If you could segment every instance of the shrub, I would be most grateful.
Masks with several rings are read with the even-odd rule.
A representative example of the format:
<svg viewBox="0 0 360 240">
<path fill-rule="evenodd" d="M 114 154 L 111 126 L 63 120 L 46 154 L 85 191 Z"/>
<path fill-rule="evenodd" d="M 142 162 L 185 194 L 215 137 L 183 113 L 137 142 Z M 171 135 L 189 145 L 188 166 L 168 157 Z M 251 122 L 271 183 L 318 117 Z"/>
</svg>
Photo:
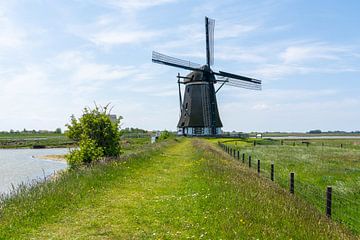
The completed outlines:
<svg viewBox="0 0 360 240">
<path fill-rule="evenodd" d="M 170 137 L 170 133 L 166 130 L 162 132 L 159 137 L 158 140 L 164 140 Z"/>
<path fill-rule="evenodd" d="M 73 140 L 79 142 L 79 149 L 71 151 L 67 158 L 71 167 L 82 163 L 87 165 L 101 157 L 117 157 L 120 153 L 120 130 L 119 128 L 121 117 L 111 120 L 109 114 L 108 105 L 104 107 L 100 107 L 96 106 L 94 109 L 84 108 L 82 116 L 78 119 L 73 115 L 71 117 L 71 123 L 66 125 L 68 129 L 66 135 Z"/>
<path fill-rule="evenodd" d="M 86 137 L 85 137 L 80 140 L 79 144 L 79 148 L 73 150 L 67 155 L 67 159 L 69 166 L 70 164 L 70 168 L 75 168 L 85 164 L 86 165 L 88 165 L 98 160 L 102 157 L 104 156 L 102 148 L 97 146 L 96 142 L 93 140 Z"/>
</svg>

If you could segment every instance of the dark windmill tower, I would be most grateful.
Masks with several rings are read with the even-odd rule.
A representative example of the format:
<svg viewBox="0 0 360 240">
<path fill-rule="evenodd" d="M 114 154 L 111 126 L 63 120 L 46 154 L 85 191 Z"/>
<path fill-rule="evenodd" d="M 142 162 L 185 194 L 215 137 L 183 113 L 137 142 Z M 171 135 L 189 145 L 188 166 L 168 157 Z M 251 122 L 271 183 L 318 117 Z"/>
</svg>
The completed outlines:
<svg viewBox="0 0 360 240">
<path fill-rule="evenodd" d="M 230 73 L 221 71 L 217 72 L 213 72 L 211 68 L 214 62 L 214 32 L 215 20 L 205 17 L 206 47 L 206 65 L 202 66 L 198 64 L 183 60 L 167 56 L 163 54 L 153 51 L 152 56 L 152 62 L 162 64 L 193 71 L 186 76 L 177 76 L 178 80 L 180 107 L 180 111 L 181 115 L 177 126 L 180 132 L 185 135 L 197 136 L 212 135 L 216 135 L 221 134 L 222 123 L 219 115 L 216 98 L 216 94 L 221 88 L 225 84 L 230 86 L 256 90 L 261 90 L 261 81 L 259 80 Z M 182 99 L 180 84 L 185 84 L 184 99 Z M 215 91 L 215 83 L 221 84 Z"/>
</svg>

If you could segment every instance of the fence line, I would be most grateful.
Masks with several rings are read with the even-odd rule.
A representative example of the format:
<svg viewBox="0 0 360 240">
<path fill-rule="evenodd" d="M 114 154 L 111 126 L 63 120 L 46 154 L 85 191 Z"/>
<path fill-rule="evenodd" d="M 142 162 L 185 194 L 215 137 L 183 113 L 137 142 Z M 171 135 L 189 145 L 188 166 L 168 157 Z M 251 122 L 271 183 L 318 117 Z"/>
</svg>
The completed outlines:
<svg viewBox="0 0 360 240">
<path fill-rule="evenodd" d="M 349 228 L 357 232 L 360 232 L 360 219 L 356 219 L 353 215 L 349 215 L 349 211 L 356 209 L 360 209 L 360 203 L 346 197 L 342 196 L 340 192 L 332 186 L 328 186 L 324 189 L 321 189 L 308 183 L 304 182 L 298 180 L 294 172 L 289 173 L 288 179 L 279 178 L 275 180 L 276 170 L 274 162 L 271 162 L 270 167 L 270 172 L 263 168 L 265 164 L 261 164 L 261 160 L 257 158 L 257 174 L 270 179 L 273 181 L 277 182 L 283 187 L 287 185 L 291 194 L 299 195 L 307 201 L 311 203 L 319 210 L 325 214 L 330 218 L 342 223 L 346 223 Z M 252 154 L 245 154 L 245 152 L 241 152 L 238 148 L 234 148 L 224 143 L 218 142 L 219 146 L 232 157 L 244 163 L 247 155 L 248 161 L 248 167 L 252 168 Z"/>
</svg>

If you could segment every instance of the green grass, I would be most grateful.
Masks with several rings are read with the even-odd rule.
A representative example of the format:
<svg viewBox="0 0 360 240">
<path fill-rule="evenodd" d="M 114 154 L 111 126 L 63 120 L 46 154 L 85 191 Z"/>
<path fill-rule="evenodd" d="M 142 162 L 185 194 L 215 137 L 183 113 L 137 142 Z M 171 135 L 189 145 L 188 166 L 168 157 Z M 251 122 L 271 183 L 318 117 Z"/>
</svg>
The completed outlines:
<svg viewBox="0 0 360 240">
<path fill-rule="evenodd" d="M 355 149 L 360 150 L 360 139 L 309 139 L 311 140 L 307 139 L 301 140 L 303 139 L 299 139 L 295 140 L 284 140 L 283 143 L 285 145 L 292 145 L 295 143 L 296 146 L 306 146 L 305 142 L 309 142 L 309 146 L 328 147 L 341 148 L 341 147 L 345 149 Z M 280 140 L 278 140 L 277 143 L 280 144 Z"/>
<path fill-rule="evenodd" d="M 288 189 L 290 172 L 295 172 L 295 190 L 296 194 L 307 200 L 319 209 L 319 211 L 324 212 L 325 206 L 325 191 L 327 186 L 333 186 L 333 202 L 332 217 L 336 220 L 343 223 L 357 234 L 360 234 L 360 171 L 360 151 L 358 145 L 358 140 L 310 140 L 310 145 L 307 147 L 299 141 L 295 141 L 295 147 L 292 142 L 284 142 L 284 145 L 256 145 L 256 147 L 248 143 L 241 143 L 229 142 L 228 145 L 232 145 L 235 149 L 240 149 L 241 153 L 246 153 L 246 164 L 248 164 L 248 156 L 252 155 L 254 170 L 258 159 L 260 159 L 262 175 L 266 176 L 270 176 L 270 164 L 274 161 L 275 169 L 275 181 L 281 186 Z M 343 148 L 340 148 L 340 144 L 343 144 Z"/>
<path fill-rule="evenodd" d="M 0 133 L 0 148 L 30 148 L 36 145 L 40 145 L 48 147 L 64 147 L 73 146 L 74 142 L 67 138 L 64 134 L 48 133 L 36 133 L 32 134 L 28 133 L 11 133 L 13 134 L 7 133 L 8 134 Z"/>
<path fill-rule="evenodd" d="M 133 138 L 126 138 L 121 140 L 121 144 L 122 148 L 121 150 L 125 153 L 132 152 L 142 148 L 145 145 L 151 145 L 151 141 L 150 135 L 149 137 Z"/>
<path fill-rule="evenodd" d="M 145 147 L 146 151 L 130 157 L 124 157 L 122 161 L 97 166 L 77 172 L 64 173 L 58 180 L 38 185 L 29 191 L 24 191 L 4 203 L 1 208 L 0 227 L 0 239 L 189 239 L 356 239 L 346 229 L 328 219 L 302 200 L 289 194 L 266 179 L 261 178 L 224 154 L 220 149 L 203 140 L 193 139 L 184 139 L 179 142 L 173 140 Z"/>
</svg>

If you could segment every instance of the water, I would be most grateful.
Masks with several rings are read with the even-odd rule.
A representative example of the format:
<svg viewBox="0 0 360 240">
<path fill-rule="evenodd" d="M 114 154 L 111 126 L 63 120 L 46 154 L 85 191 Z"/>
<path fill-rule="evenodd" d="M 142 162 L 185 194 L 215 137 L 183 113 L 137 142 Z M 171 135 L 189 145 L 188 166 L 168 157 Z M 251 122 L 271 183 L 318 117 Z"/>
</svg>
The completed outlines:
<svg viewBox="0 0 360 240">
<path fill-rule="evenodd" d="M 66 168 L 67 164 L 64 162 L 49 160 L 40 159 L 36 158 L 36 156 L 65 154 L 68 153 L 68 149 L 61 148 L 63 149 L 0 149 L 0 193 L 9 193 L 12 185 L 17 186 L 22 183 L 29 183 L 35 179 L 44 178 L 44 175 L 49 176 L 55 172 Z"/>
</svg>

